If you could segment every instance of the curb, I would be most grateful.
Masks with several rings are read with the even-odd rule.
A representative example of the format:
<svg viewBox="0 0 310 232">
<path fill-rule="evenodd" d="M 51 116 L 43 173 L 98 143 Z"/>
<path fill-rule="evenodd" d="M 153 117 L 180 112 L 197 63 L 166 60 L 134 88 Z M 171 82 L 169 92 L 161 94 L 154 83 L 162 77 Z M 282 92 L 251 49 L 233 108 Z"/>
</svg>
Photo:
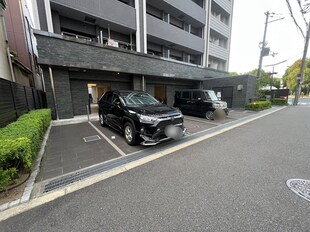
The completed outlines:
<svg viewBox="0 0 310 232">
<path fill-rule="evenodd" d="M 201 132 L 198 132 L 189 136 L 184 139 L 180 140 L 175 144 L 170 144 L 167 148 L 163 147 L 156 152 L 151 153 L 147 156 L 127 163 L 119 166 L 112 169 L 78 181 L 68 185 L 66 187 L 52 191 L 33 199 L 27 201 L 22 204 L 11 202 L 11 204 L 5 212 L 0 212 L 0 221 L 2 221 L 26 211 L 71 193 L 94 184 L 111 177 L 122 173 L 134 168 L 155 160 L 182 149 L 193 145 L 207 139 L 231 130 L 276 112 L 282 110 L 286 108 L 286 107 L 277 107 L 266 110 L 254 115 L 249 116 L 217 127 L 211 128 Z M 122 158 L 127 158 L 125 157 L 119 157 Z M 10 208 L 14 206 L 17 207 Z"/>
<path fill-rule="evenodd" d="M 5 203 L 1 205 L 0 206 L 0 212 L 7 209 L 18 205 L 26 202 L 30 200 L 30 196 L 33 188 L 34 187 L 34 183 L 38 173 L 39 173 L 41 160 L 45 151 L 45 148 L 49 135 L 52 125 L 52 123 L 50 123 L 50 124 L 43 138 L 43 139 L 39 153 L 34 165 L 34 169 L 33 169 L 29 178 L 26 183 L 26 185 L 23 194 L 21 198 L 10 202 Z"/>
</svg>

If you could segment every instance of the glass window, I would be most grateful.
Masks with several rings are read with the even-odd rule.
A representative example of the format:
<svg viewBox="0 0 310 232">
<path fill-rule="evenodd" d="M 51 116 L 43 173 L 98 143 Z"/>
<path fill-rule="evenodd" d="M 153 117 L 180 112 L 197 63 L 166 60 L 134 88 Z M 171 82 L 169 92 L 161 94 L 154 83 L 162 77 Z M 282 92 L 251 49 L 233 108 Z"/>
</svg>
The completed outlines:
<svg viewBox="0 0 310 232">
<path fill-rule="evenodd" d="M 189 91 L 185 91 L 183 92 L 182 93 L 182 98 L 185 99 L 190 99 L 190 92 Z"/>
<path fill-rule="evenodd" d="M 115 105 L 120 104 L 120 99 L 118 95 L 114 94 L 113 95 L 113 96 L 112 100 L 113 98 L 112 103 L 113 104 Z"/>
<path fill-rule="evenodd" d="M 205 91 L 205 92 L 207 99 L 211 99 L 213 101 L 217 101 L 218 99 L 214 91 L 212 90 L 209 90 Z"/>
<path fill-rule="evenodd" d="M 203 95 L 201 91 L 194 91 L 193 94 L 193 99 L 196 100 L 200 99 L 204 99 Z"/>
<path fill-rule="evenodd" d="M 105 99 L 108 103 L 112 103 L 112 101 L 113 93 L 109 92 L 108 94 L 107 92 Z"/>
<path fill-rule="evenodd" d="M 153 97 L 149 94 L 144 92 L 121 92 L 121 95 L 124 100 L 126 104 L 126 105 L 134 107 L 136 106 L 151 105 L 156 105 L 161 103 L 158 101 Z"/>
</svg>

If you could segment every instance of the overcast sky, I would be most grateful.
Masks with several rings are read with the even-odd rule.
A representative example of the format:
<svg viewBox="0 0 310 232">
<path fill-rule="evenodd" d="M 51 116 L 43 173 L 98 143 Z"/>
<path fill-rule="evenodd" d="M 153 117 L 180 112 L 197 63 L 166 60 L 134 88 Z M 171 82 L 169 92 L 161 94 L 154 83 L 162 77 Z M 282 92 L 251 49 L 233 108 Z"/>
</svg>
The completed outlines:
<svg viewBox="0 0 310 232">
<path fill-rule="evenodd" d="M 263 64 L 263 68 L 267 72 L 272 71 L 272 67 L 264 67 L 266 65 L 274 64 L 286 60 L 284 63 L 276 66 L 274 71 L 279 73 L 275 76 L 282 76 L 284 73 L 287 67 L 294 63 L 295 60 L 302 58 L 304 44 L 304 40 L 301 34 L 297 29 L 289 13 L 287 5 L 285 0 L 235 0 L 234 5 L 232 33 L 229 71 L 234 72 L 243 73 L 258 68 L 260 48 L 259 50 L 259 44 L 263 39 L 264 28 L 266 17 L 264 12 L 268 11 L 276 13 L 269 21 L 279 18 L 285 17 L 285 19 L 268 24 L 266 40 L 268 41 L 267 47 L 270 47 L 271 51 L 278 53 L 275 57 L 264 57 Z M 305 32 L 307 30 L 298 10 L 297 0 L 290 0 L 291 4 L 299 22 Z M 305 16 L 309 19 L 309 13 Z M 307 1 L 303 0 L 301 1 L 304 3 Z"/>
</svg>

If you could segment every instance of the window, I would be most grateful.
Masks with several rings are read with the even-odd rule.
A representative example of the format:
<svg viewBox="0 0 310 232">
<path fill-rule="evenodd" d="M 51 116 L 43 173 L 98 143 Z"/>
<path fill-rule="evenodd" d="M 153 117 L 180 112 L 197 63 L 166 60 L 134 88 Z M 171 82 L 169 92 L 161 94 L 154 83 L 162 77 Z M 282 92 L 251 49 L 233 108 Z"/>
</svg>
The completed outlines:
<svg viewBox="0 0 310 232">
<path fill-rule="evenodd" d="M 130 6 L 135 7 L 134 2 L 134 0 L 117 0 L 119 1 Z"/>
<path fill-rule="evenodd" d="M 183 22 L 180 20 L 170 15 L 170 24 L 177 27 L 181 29 L 183 29 L 184 25 L 183 27 Z"/>
<path fill-rule="evenodd" d="M 204 97 L 201 91 L 194 91 L 193 94 L 193 99 L 196 100 L 200 99 L 204 99 Z"/>
<path fill-rule="evenodd" d="M 109 103 L 112 103 L 112 99 L 113 95 L 110 91 L 110 93 L 106 93 L 108 94 L 103 98 Z"/>
<path fill-rule="evenodd" d="M 198 5 L 203 8 L 204 7 L 203 4 L 203 0 L 191 0 L 194 2 Z"/>
<path fill-rule="evenodd" d="M 160 10 L 148 4 L 146 4 L 146 13 L 155 17 L 159 19 L 163 20 L 163 11 Z"/>
<path fill-rule="evenodd" d="M 182 93 L 182 98 L 185 99 L 190 99 L 190 92 L 189 91 L 185 91 L 183 92 Z"/>
<path fill-rule="evenodd" d="M 112 97 L 113 101 L 112 99 L 112 104 L 116 105 L 120 104 L 120 98 L 117 96 L 119 95 L 113 94 L 113 99 Z"/>
<path fill-rule="evenodd" d="M 203 34 L 203 30 L 202 27 L 197 27 L 191 26 L 191 34 L 195 35 L 201 38 L 202 38 Z"/>
</svg>

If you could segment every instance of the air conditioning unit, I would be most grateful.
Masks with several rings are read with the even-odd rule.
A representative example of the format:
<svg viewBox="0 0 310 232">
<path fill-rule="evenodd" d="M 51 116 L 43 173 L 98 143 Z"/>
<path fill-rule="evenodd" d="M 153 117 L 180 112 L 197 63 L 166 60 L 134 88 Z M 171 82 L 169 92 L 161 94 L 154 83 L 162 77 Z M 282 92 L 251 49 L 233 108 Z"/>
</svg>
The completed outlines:
<svg viewBox="0 0 310 232">
<path fill-rule="evenodd" d="M 108 39 L 107 45 L 109 46 L 118 47 L 119 47 L 118 42 L 117 42 L 112 39 Z"/>
</svg>

